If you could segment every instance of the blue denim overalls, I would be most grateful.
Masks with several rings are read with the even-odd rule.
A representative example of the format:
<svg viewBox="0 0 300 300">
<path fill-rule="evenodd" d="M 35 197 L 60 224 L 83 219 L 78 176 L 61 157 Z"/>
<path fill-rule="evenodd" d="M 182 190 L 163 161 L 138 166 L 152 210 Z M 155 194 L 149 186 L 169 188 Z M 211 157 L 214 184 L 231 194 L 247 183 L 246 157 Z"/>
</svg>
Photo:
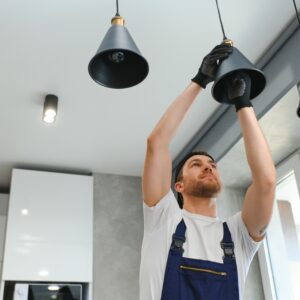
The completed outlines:
<svg viewBox="0 0 300 300">
<path fill-rule="evenodd" d="M 220 244 L 224 252 L 223 263 L 220 263 L 183 257 L 183 250 L 182 246 L 185 241 L 186 226 L 183 219 L 177 226 L 175 233 L 172 238 L 172 242 L 169 253 L 165 274 L 161 300 L 239 300 L 238 278 L 237 269 L 234 252 L 234 246 L 229 229 L 225 221 L 223 227 L 224 232 L 223 239 Z"/>
</svg>

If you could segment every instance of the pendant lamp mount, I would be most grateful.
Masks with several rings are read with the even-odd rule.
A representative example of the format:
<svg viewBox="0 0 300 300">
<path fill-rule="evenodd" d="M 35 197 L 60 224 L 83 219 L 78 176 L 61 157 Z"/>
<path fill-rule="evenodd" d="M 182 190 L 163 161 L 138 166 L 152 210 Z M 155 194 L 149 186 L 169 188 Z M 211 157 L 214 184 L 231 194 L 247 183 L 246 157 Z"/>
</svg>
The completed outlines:
<svg viewBox="0 0 300 300">
<path fill-rule="evenodd" d="M 125 21 L 124 18 L 121 17 L 119 13 L 119 5 L 118 0 L 116 0 L 116 13 L 115 17 L 112 18 L 111 23 L 112 25 L 116 25 L 123 26 L 125 25 Z"/>
<path fill-rule="evenodd" d="M 123 26 L 125 25 L 125 21 L 124 18 L 120 17 L 122 16 L 117 16 L 116 14 L 116 16 L 112 18 L 111 23 L 112 25 L 116 25 Z"/>
<path fill-rule="evenodd" d="M 227 39 L 224 39 L 222 43 L 233 47 L 233 40 L 229 39 L 225 38 Z"/>
</svg>

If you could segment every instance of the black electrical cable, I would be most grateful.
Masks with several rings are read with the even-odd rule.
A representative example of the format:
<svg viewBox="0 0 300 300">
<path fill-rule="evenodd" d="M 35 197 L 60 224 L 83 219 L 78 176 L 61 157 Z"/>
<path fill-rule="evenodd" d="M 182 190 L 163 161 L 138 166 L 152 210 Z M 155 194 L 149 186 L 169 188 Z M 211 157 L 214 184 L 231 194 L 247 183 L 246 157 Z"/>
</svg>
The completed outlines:
<svg viewBox="0 0 300 300">
<path fill-rule="evenodd" d="M 120 16 L 119 13 L 119 5 L 118 0 L 116 0 L 116 7 L 117 11 L 116 12 L 116 16 Z"/>
<path fill-rule="evenodd" d="M 293 0 L 294 5 L 296 12 L 297 18 L 300 26 L 300 20 L 297 8 L 295 1 L 296 0 Z"/>
<path fill-rule="evenodd" d="M 218 12 L 220 22 L 223 34 L 223 40 L 227 39 L 227 37 L 226 37 L 222 21 L 220 12 L 218 2 L 218 0 L 216 0 L 216 4 Z"/>
</svg>

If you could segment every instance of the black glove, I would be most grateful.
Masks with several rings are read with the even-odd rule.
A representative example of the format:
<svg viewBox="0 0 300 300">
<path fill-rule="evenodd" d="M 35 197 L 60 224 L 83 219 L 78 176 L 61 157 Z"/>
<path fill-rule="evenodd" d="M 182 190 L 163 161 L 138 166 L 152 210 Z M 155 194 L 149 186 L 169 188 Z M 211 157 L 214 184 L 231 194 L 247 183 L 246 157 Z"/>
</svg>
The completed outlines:
<svg viewBox="0 0 300 300">
<path fill-rule="evenodd" d="M 232 53 L 233 49 L 230 45 L 222 44 L 221 45 L 217 45 L 209 54 L 205 56 L 199 69 L 197 75 L 191 80 L 194 82 L 200 85 L 201 87 L 206 88 L 206 85 L 211 82 L 215 80 L 215 78 L 216 72 L 220 63 L 220 61 L 226 58 Z"/>
<path fill-rule="evenodd" d="M 232 75 L 227 81 L 227 94 L 228 98 L 235 106 L 237 111 L 242 108 L 245 107 L 253 107 L 253 106 L 250 100 L 251 83 L 251 79 L 249 75 L 244 71 L 237 71 L 232 74 Z"/>
</svg>

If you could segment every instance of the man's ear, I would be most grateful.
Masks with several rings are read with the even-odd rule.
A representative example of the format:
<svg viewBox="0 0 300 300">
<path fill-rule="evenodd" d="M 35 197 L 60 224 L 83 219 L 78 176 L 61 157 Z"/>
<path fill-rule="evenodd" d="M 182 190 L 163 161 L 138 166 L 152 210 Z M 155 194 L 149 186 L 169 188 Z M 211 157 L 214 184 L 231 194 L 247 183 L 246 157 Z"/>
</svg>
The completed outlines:
<svg viewBox="0 0 300 300">
<path fill-rule="evenodd" d="M 180 193 L 181 193 L 184 187 L 184 185 L 182 181 L 179 181 L 175 183 L 175 190 Z"/>
</svg>

